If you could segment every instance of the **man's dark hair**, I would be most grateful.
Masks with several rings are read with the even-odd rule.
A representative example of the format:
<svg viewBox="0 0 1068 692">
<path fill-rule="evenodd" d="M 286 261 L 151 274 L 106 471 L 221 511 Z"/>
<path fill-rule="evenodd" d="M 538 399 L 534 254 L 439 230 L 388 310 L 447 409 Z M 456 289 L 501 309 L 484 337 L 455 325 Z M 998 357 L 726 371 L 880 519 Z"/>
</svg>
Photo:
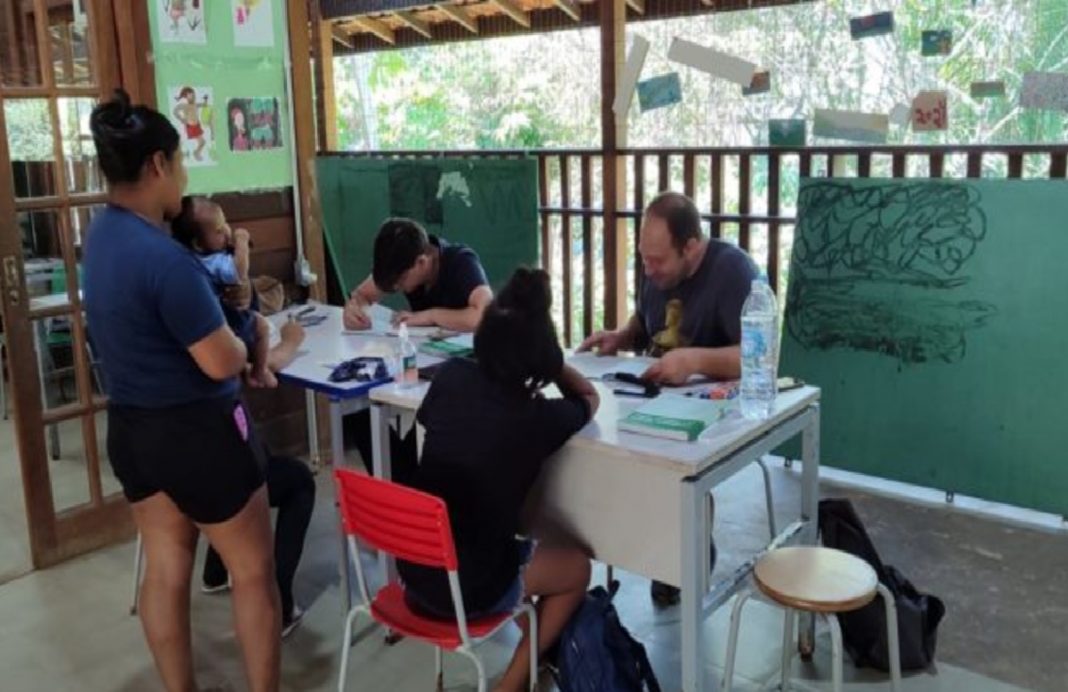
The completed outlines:
<svg viewBox="0 0 1068 692">
<path fill-rule="evenodd" d="M 654 217 L 664 220 L 671 236 L 674 247 L 680 252 L 691 239 L 701 239 L 703 234 L 700 214 L 692 200 L 684 194 L 668 191 L 659 194 L 650 202 L 645 211 L 645 215 Z"/>
<path fill-rule="evenodd" d="M 383 292 L 390 293 L 394 291 L 401 276 L 407 271 L 412 268 L 419 256 L 428 252 L 431 246 L 428 234 L 416 221 L 405 218 L 389 218 L 380 227 L 374 242 L 372 278 L 377 288 Z"/>
<path fill-rule="evenodd" d="M 551 316 L 551 291 L 548 273 L 539 269 L 518 268 L 497 297 L 486 309 L 474 337 L 475 356 L 481 369 L 492 380 L 506 389 L 527 397 L 557 379 L 564 365 L 563 355 Z"/>
<path fill-rule="evenodd" d="M 169 162 L 180 146 L 180 135 L 164 114 L 142 105 L 132 106 L 125 90 L 115 90 L 113 98 L 94 107 L 90 117 L 90 127 L 100 166 L 109 184 L 136 183 L 141 177 L 145 164 L 158 152 L 162 152 Z"/>
</svg>

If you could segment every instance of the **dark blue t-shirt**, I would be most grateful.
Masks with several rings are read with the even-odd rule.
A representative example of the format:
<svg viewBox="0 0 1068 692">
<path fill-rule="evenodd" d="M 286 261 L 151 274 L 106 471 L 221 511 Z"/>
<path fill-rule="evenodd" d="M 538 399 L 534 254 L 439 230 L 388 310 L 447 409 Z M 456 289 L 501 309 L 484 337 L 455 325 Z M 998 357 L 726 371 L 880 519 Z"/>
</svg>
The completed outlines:
<svg viewBox="0 0 1068 692">
<path fill-rule="evenodd" d="M 237 394 L 238 380 L 214 381 L 201 371 L 187 349 L 225 324 L 218 298 L 214 294 L 207 275 L 193 254 L 171 238 L 166 232 L 133 213 L 111 205 L 94 219 L 88 232 L 84 262 L 84 298 L 89 330 L 107 381 L 109 399 L 116 404 L 146 408 L 159 408 Z"/>
<path fill-rule="evenodd" d="M 638 348 L 658 357 L 676 347 L 720 348 L 739 344 L 741 337 L 741 310 L 751 288 L 752 281 L 758 277 L 756 266 L 746 252 L 731 244 L 717 239 L 710 239 L 703 260 L 694 274 L 669 290 L 661 290 L 648 281 L 643 281 L 640 289 L 637 312 L 643 331 L 638 340 Z"/>
<path fill-rule="evenodd" d="M 406 296 L 412 311 L 421 311 L 435 308 L 454 309 L 462 309 L 468 307 L 471 293 L 480 286 L 489 284 L 478 256 L 470 247 L 462 244 L 452 244 L 439 237 L 431 235 L 429 241 L 440 250 L 439 272 L 435 284 L 428 289 L 420 288 Z"/>
</svg>

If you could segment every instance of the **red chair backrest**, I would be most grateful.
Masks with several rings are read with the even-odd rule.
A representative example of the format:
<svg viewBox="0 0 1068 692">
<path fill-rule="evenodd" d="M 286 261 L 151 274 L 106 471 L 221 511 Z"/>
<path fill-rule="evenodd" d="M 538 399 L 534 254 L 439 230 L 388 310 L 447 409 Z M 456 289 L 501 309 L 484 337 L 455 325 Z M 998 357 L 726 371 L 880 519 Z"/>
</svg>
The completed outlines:
<svg viewBox="0 0 1068 692">
<path fill-rule="evenodd" d="M 409 562 L 456 571 L 458 565 L 448 512 L 443 500 L 432 495 L 347 469 L 337 469 L 334 473 L 344 532 L 348 535 L 353 535 L 377 549 Z"/>
</svg>

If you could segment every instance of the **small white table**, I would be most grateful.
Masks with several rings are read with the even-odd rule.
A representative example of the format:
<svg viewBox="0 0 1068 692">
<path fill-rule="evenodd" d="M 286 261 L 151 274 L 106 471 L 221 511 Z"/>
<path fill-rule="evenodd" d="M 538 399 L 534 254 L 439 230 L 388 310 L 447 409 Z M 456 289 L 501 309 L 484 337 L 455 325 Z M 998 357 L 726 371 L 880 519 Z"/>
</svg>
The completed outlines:
<svg viewBox="0 0 1068 692">
<path fill-rule="evenodd" d="M 701 622 L 740 589 L 759 555 L 754 555 L 745 565 L 710 587 L 709 571 L 711 523 L 708 496 L 714 487 L 795 436 L 802 435 L 802 499 L 800 517 L 769 544 L 769 549 L 792 541 L 814 546 L 817 536 L 819 441 L 819 390 L 809 386 L 778 395 L 772 418 L 759 422 L 731 419 L 712 427 L 693 443 L 677 442 L 618 431 L 616 421 L 643 401 L 619 396 L 598 383 L 602 405 L 596 417 L 546 464 L 532 498 L 533 522 L 565 527 L 593 550 L 596 560 L 681 587 L 682 633 L 682 682 L 686 692 L 704 691 L 702 660 L 712 645 L 702 631 Z M 391 472 L 386 446 L 388 420 L 398 412 L 417 409 L 429 385 L 404 389 L 390 383 L 370 393 L 374 474 L 389 479 Z M 801 648 L 811 652 L 813 625 L 809 618 L 801 628 Z"/>
</svg>

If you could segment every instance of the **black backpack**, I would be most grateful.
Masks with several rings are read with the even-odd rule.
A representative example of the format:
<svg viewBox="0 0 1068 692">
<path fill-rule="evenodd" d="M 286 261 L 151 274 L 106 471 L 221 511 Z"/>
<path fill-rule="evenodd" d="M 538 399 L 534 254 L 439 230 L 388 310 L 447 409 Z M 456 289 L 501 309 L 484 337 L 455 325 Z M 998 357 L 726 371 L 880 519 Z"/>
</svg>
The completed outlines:
<svg viewBox="0 0 1068 692">
<path fill-rule="evenodd" d="M 554 677 L 561 692 L 660 692 L 660 688 L 649 662 L 645 649 L 623 626 L 612 603 L 612 599 L 619 587 L 619 581 L 613 581 L 608 590 L 600 586 L 591 589 L 562 632 L 554 651 L 548 655 L 555 661 Z"/>
<path fill-rule="evenodd" d="M 826 499 L 819 502 L 818 526 L 824 546 L 841 550 L 861 558 L 870 564 L 876 572 L 879 580 L 894 595 L 897 612 L 901 670 L 918 670 L 928 668 L 934 660 L 937 628 L 945 613 L 944 603 L 935 596 L 921 593 L 894 567 L 883 564 L 873 544 L 850 501 L 843 499 Z M 883 671 L 889 671 L 885 608 L 881 598 L 877 598 L 862 609 L 837 615 L 842 631 L 844 647 L 857 667 L 870 667 Z"/>
</svg>

